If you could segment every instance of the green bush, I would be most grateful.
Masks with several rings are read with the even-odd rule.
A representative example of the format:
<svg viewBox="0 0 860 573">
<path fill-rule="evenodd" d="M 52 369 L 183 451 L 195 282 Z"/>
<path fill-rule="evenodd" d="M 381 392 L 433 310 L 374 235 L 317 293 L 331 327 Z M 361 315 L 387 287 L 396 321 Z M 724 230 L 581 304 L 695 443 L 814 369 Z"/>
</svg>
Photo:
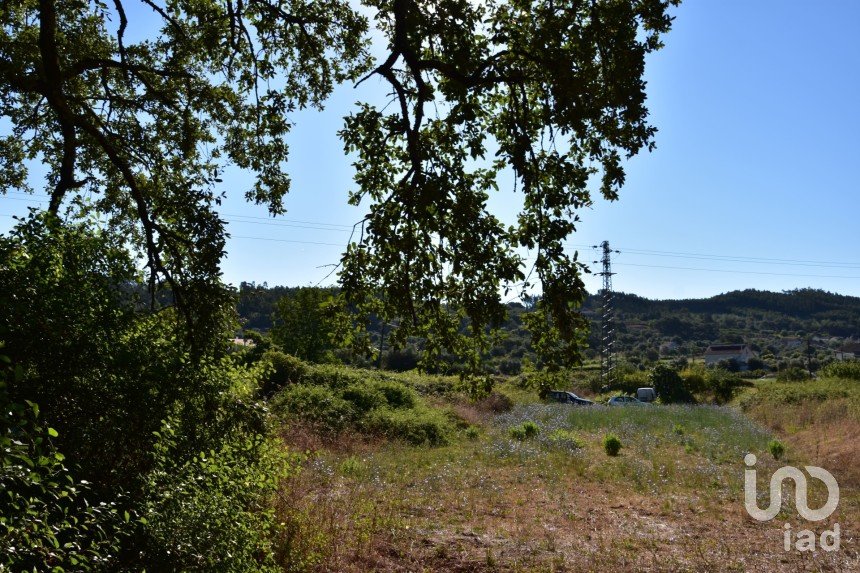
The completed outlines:
<svg viewBox="0 0 860 573">
<path fill-rule="evenodd" d="M 802 368 L 795 366 L 785 368 L 780 370 L 777 375 L 777 381 L 784 382 L 800 382 L 808 380 L 810 377 L 808 372 Z"/>
<path fill-rule="evenodd" d="M 279 351 L 271 350 L 263 354 L 261 361 L 270 365 L 271 369 L 263 384 L 262 390 L 262 394 L 267 397 L 271 396 L 279 390 L 290 384 L 294 384 L 300 382 L 307 372 L 308 368 L 306 364 L 297 358 Z"/>
<path fill-rule="evenodd" d="M 283 446 L 259 435 L 232 434 L 225 437 L 219 448 L 198 453 L 186 459 L 177 451 L 176 434 L 168 422 L 158 434 L 155 450 L 155 468 L 146 477 L 146 497 L 142 512 L 145 522 L 140 532 L 141 561 L 148 571 L 220 571 L 232 573 L 273 572 L 281 570 L 275 565 L 273 543 L 277 528 L 269 503 L 281 481 L 298 467 L 299 458 L 286 454 Z"/>
<path fill-rule="evenodd" d="M 613 434 L 609 434 L 604 437 L 603 444 L 604 449 L 607 455 L 612 456 L 617 456 L 622 448 L 622 444 L 619 438 Z"/>
<path fill-rule="evenodd" d="M 649 372 L 649 382 L 663 403 L 690 402 L 694 401 L 692 394 L 686 387 L 683 380 L 676 370 L 664 364 L 658 364 Z"/>
<path fill-rule="evenodd" d="M 524 441 L 526 438 L 526 434 L 524 429 L 521 425 L 517 425 L 509 428 L 508 432 L 511 438 L 515 439 L 519 441 Z"/>
<path fill-rule="evenodd" d="M 686 388 L 693 393 L 699 393 L 704 391 L 707 387 L 707 381 L 710 372 L 703 366 L 699 365 L 693 365 L 682 370 L 679 374 L 683 381 Z"/>
<path fill-rule="evenodd" d="M 360 416 L 378 408 L 384 407 L 387 403 L 385 395 L 374 385 L 366 382 L 362 382 L 351 385 L 342 391 L 341 395 L 343 399 L 353 404 Z"/>
<path fill-rule="evenodd" d="M 556 429 L 549 434 L 548 438 L 550 442 L 560 444 L 566 444 L 577 449 L 581 449 L 585 447 L 586 443 L 573 432 L 574 431 L 563 429 Z"/>
<path fill-rule="evenodd" d="M 380 409 L 371 412 L 366 416 L 362 424 L 366 431 L 393 439 L 399 439 L 413 445 L 422 445 L 439 446 L 448 444 L 452 430 L 450 423 L 444 415 L 438 411 L 425 409 L 400 410 Z"/>
<path fill-rule="evenodd" d="M 713 393 L 715 401 L 719 404 L 723 404 L 729 402 L 737 393 L 740 388 L 744 383 L 743 379 L 737 374 L 720 368 L 714 368 L 709 370 L 706 378 L 706 387 Z"/>
<path fill-rule="evenodd" d="M 626 371 L 616 375 L 615 381 L 612 385 L 612 389 L 631 395 L 635 395 L 638 388 L 643 387 L 649 387 L 651 383 L 647 372 L 636 370 L 631 368 Z"/>
<path fill-rule="evenodd" d="M 824 368 L 821 372 L 823 376 L 828 377 L 854 380 L 856 381 L 860 381 L 860 361 L 835 361 Z"/>
<path fill-rule="evenodd" d="M 776 440 L 771 440 L 768 444 L 768 449 L 771 454 L 775 460 L 779 460 L 783 455 L 785 451 L 785 447 L 780 441 Z"/>
<path fill-rule="evenodd" d="M 465 436 L 470 440 L 477 440 L 480 435 L 480 429 L 475 426 L 470 426 L 466 429 Z"/>
<path fill-rule="evenodd" d="M 525 421 L 522 425 L 526 438 L 536 437 L 539 433 L 539 428 L 537 424 L 531 421 Z"/>
<path fill-rule="evenodd" d="M 289 387 L 277 395 L 274 401 L 275 411 L 280 411 L 318 426 L 321 430 L 331 432 L 339 432 L 357 420 L 357 413 L 354 405 L 336 394 L 329 388 L 319 386 L 297 385 Z"/>
<path fill-rule="evenodd" d="M 76 482 L 63 464 L 64 457 L 51 442 L 57 435 L 57 431 L 43 425 L 39 417 L 39 407 L 33 403 L 23 404 L 11 403 L 0 371 L 0 493 L 0 571 L 75 570 L 110 570 L 120 544 L 133 525 L 127 512 L 122 518 L 116 503 L 93 503 L 95 497 L 86 484 Z"/>
<path fill-rule="evenodd" d="M 326 364 L 324 365 L 317 364 L 308 366 L 303 378 L 303 383 L 311 385 L 321 386 L 325 386 L 335 390 L 341 390 L 352 384 L 365 382 L 367 379 L 367 374 L 354 370 L 340 366 Z"/>
<path fill-rule="evenodd" d="M 415 408 L 417 401 L 414 391 L 401 383 L 393 381 L 383 381 L 376 384 L 377 388 L 383 395 L 388 405 L 393 408 Z"/>
<path fill-rule="evenodd" d="M 538 425 L 531 421 L 526 421 L 519 425 L 509 428 L 509 435 L 513 438 L 520 441 L 535 437 L 539 434 L 539 429 Z"/>
</svg>

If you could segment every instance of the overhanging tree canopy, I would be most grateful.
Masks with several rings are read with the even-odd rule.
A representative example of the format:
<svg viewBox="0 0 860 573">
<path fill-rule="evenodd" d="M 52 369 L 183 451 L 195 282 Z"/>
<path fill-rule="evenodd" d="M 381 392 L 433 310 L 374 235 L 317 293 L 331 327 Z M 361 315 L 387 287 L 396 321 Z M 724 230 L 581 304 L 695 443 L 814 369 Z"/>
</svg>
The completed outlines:
<svg viewBox="0 0 860 573">
<path fill-rule="evenodd" d="M 563 242 L 575 229 L 576 210 L 590 204 L 589 177 L 601 173 L 601 194 L 614 199 L 625 178 L 621 159 L 652 145 L 654 130 L 647 122 L 643 76 L 645 54 L 657 49 L 671 22 L 666 10 L 678 0 L 474 1 L 364 0 L 387 47 L 385 60 L 371 64 L 367 58 L 368 27 L 357 3 L 340 0 L 27 0 L 0 7 L 0 114 L 11 122 L 13 132 L 0 140 L 0 187 L 25 189 L 26 162 L 41 159 L 49 166 L 50 212 L 87 189 L 99 197 L 95 203 L 78 207 L 110 214 L 112 229 L 132 238 L 146 255 L 152 282 L 165 280 L 176 294 L 178 306 L 198 331 L 221 296 L 218 284 L 225 232 L 217 211 L 220 171 L 230 162 L 256 174 L 247 196 L 280 214 L 289 184 L 285 169 L 290 110 L 322 103 L 337 82 L 378 76 L 391 87 L 391 106 L 366 101 L 347 119 L 341 138 L 356 160 L 356 185 L 349 201 L 367 203 L 367 218 L 344 256 L 340 278 L 345 302 L 353 310 L 403 318 L 397 336 L 426 335 L 429 356 L 445 348 L 471 355 L 474 365 L 486 341 L 485 330 L 503 317 L 499 285 L 524 289 L 539 281 L 544 296 L 530 319 L 536 350 L 555 363 L 576 360 L 582 322 L 575 309 L 583 294 L 582 265 L 564 251 Z M 507 228 L 487 210 L 487 199 L 505 169 L 511 172 L 524 203 L 517 224 Z M 130 5 L 150 10 L 160 21 L 160 30 L 142 42 L 128 40 Z M 537 259 L 529 273 L 515 250 L 518 246 L 534 250 Z M 460 334 L 463 323 L 469 323 L 471 336 Z"/>
</svg>

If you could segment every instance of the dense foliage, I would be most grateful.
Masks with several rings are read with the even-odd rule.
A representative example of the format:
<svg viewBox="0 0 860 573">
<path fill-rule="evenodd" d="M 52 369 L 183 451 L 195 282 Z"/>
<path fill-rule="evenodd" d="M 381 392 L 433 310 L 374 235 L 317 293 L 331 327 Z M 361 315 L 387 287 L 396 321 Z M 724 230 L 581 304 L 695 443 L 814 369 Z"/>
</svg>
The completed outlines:
<svg viewBox="0 0 860 573">
<path fill-rule="evenodd" d="M 398 439 L 414 444 L 442 445 L 447 443 L 453 428 L 453 421 L 438 410 L 428 407 L 412 388 L 387 376 L 330 365 L 320 366 L 308 366 L 304 370 L 302 376 L 275 396 L 273 403 L 275 411 L 281 413 L 290 424 L 298 422 L 308 426 L 329 440 L 335 440 L 344 432 L 362 432 L 371 436 L 384 436 L 391 439 Z"/>
<path fill-rule="evenodd" d="M 646 122 L 644 61 L 670 27 L 669 7 L 677 0 L 596 0 L 586 3 L 347 0 L 139 0 L 87 1 L 27 0 L 0 6 L 0 193 L 34 191 L 28 169 L 39 164 L 49 201 L 0 239 L 0 338 L 17 373 L 4 377 L 3 460 L 4 506 L 4 556 L 14 570 L 42 564 L 109 570 L 259 571 L 272 568 L 277 525 L 267 505 L 279 480 L 294 467 L 269 430 L 267 410 L 255 399 L 280 388 L 286 410 L 292 402 L 318 406 L 321 388 L 357 429 L 420 443 L 445 443 L 449 421 L 394 384 L 357 384 L 340 371 L 297 367 L 274 346 L 239 355 L 227 342 L 236 329 L 233 292 L 220 281 L 226 231 L 217 209 L 225 193 L 220 174 L 231 164 L 249 173 L 246 197 L 279 215 L 290 184 L 285 165 L 292 112 L 321 105 L 337 83 L 375 76 L 391 87 L 395 106 L 365 101 L 347 118 L 341 137 L 356 161 L 355 205 L 363 201 L 368 211 L 341 262 L 339 342 L 365 348 L 372 320 L 399 326 L 390 334 L 397 348 L 419 335 L 424 361 L 447 356 L 464 372 L 476 373 L 505 314 L 499 286 L 526 290 L 539 281 L 544 296 L 520 322 L 529 328 L 540 369 L 578 362 L 584 338 L 582 267 L 562 246 L 575 227 L 577 210 L 591 205 L 588 178 L 602 174 L 601 195 L 613 200 L 624 181 L 622 158 L 652 147 L 655 129 Z M 287 306 L 274 336 L 287 350 L 316 361 L 328 351 L 328 325 L 304 333 L 286 325 Z M 500 172 L 511 173 L 524 200 L 515 226 L 504 227 L 486 205 Z M 379 63 L 370 61 L 368 13 L 388 54 Z M 306 290 L 296 298 L 300 312 L 317 311 L 316 291 Z M 532 249 L 538 258 L 527 275 L 518 247 Z"/>
<path fill-rule="evenodd" d="M 860 338 L 860 298 L 806 289 L 781 293 L 757 291 L 736 291 L 707 299 L 677 300 L 651 300 L 623 293 L 617 293 L 618 311 L 616 318 L 621 377 L 662 359 L 689 360 L 701 358 L 710 344 L 725 342 L 746 342 L 760 355 L 749 360 L 749 370 L 763 372 L 774 369 L 818 367 L 832 360 L 834 351 L 849 337 Z M 500 338 L 483 357 L 485 370 L 506 375 L 526 373 L 536 388 L 542 377 L 535 375 L 534 365 L 538 360 L 523 320 L 529 309 L 519 303 L 508 303 L 506 318 L 501 327 Z M 298 289 L 246 285 L 240 293 L 239 311 L 241 320 L 249 325 L 271 324 L 278 300 L 285 295 L 294 296 Z M 394 349 L 385 344 L 380 365 L 385 369 L 400 370 L 415 368 L 418 363 L 421 339 L 410 339 L 401 349 Z M 598 349 L 600 297 L 589 295 L 583 308 L 591 326 L 585 357 L 596 358 Z M 458 373 L 467 366 L 452 355 L 445 355 L 437 370 Z M 382 323 L 373 315 L 369 323 L 370 341 L 378 349 L 381 345 Z M 344 361 L 364 366 L 370 364 L 360 355 L 335 352 Z M 546 384 L 554 385 L 549 375 Z M 268 324 L 261 319 L 268 315 Z"/>
<path fill-rule="evenodd" d="M 333 357 L 330 351 L 335 348 L 333 322 L 329 316 L 333 295 L 330 289 L 302 287 L 284 296 L 278 301 L 271 333 L 273 341 L 286 352 L 303 360 L 314 362 L 331 361 Z"/>
<path fill-rule="evenodd" d="M 351 203 L 369 201 L 369 213 L 343 258 L 340 279 L 344 303 L 364 317 L 343 327 L 363 344 L 363 321 L 372 313 L 387 321 L 403 319 L 393 336 L 396 343 L 415 335 L 427 340 L 421 354 L 428 364 L 448 350 L 464 357 L 469 371 L 479 371 L 479 362 L 494 340 L 486 328 L 499 326 L 506 316 L 499 287 L 527 292 L 535 281 L 544 293 L 527 321 L 534 349 L 550 368 L 579 361 L 584 323 L 577 311 L 585 296 L 580 262 L 565 251 L 564 242 L 575 229 L 576 211 L 592 204 L 587 184 L 592 175 L 601 175 L 600 193 L 614 200 L 625 178 L 621 160 L 653 145 L 654 128 L 647 123 L 643 74 L 646 55 L 661 47 L 661 38 L 672 22 L 666 11 L 674 1 L 492 2 L 381 0 L 368 3 L 377 9 L 376 21 L 385 43 L 385 58 L 368 74 L 390 85 L 394 105 L 363 105 L 347 118 L 342 136 L 347 151 L 355 154 L 358 188 L 351 194 Z M 502 171 L 510 172 L 524 201 L 515 226 L 507 227 L 490 212 L 487 201 Z M 536 256 L 531 272 L 526 273 L 516 247 L 530 248 Z"/>
<path fill-rule="evenodd" d="M 52 442 L 59 435 L 55 429 L 43 425 L 38 405 L 32 402 L 16 403 L 9 398 L 6 376 L 21 380 L 21 368 L 8 368 L 10 358 L 0 354 L 0 470 L 0 558 L 0 570 L 41 570 L 45 568 L 63 568 L 67 570 L 86 571 L 102 569 L 114 560 L 122 539 L 129 531 L 127 512 L 123 521 L 116 503 L 94 504 L 96 498 L 84 482 L 77 482 L 64 464 L 65 457 Z"/>
<path fill-rule="evenodd" d="M 4 351 L 16 369 L 3 381 L 3 424 L 4 546 L 16 568 L 27 563 L 50 563 L 70 569 L 176 568 L 192 570 L 256 571 L 265 564 L 269 520 L 263 506 L 290 462 L 273 455 L 276 448 L 267 435 L 265 410 L 253 400 L 269 365 L 243 365 L 227 355 L 227 334 L 232 331 L 231 308 L 220 308 L 222 330 L 204 345 L 183 335 L 185 322 L 170 307 L 154 312 L 138 302 L 131 282 L 138 276 L 120 240 L 88 223 L 65 224 L 48 214 L 23 221 L 8 237 L 0 237 L 0 332 L 8 342 Z M 238 543 L 244 552 L 225 548 Z"/>
</svg>

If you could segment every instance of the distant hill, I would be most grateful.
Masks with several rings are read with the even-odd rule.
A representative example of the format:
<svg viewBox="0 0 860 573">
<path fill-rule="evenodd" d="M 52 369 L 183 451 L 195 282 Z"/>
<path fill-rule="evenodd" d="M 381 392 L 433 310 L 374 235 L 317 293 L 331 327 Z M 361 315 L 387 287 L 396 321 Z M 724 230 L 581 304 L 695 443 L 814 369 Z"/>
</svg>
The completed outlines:
<svg viewBox="0 0 860 573">
<path fill-rule="evenodd" d="M 754 350 L 774 359 L 795 360 L 806 357 L 808 341 L 809 353 L 822 361 L 846 339 L 860 338 L 860 298 L 835 294 L 820 290 L 804 289 L 776 293 L 749 289 L 731 292 L 704 299 L 670 300 L 650 300 L 632 294 L 616 293 L 614 299 L 618 329 L 619 351 L 632 356 L 653 357 L 655 351 L 664 356 L 698 356 L 709 344 L 719 342 L 752 344 Z M 601 300 L 599 296 L 590 296 L 585 306 L 587 313 L 599 315 Z M 593 344 L 597 344 L 596 337 L 592 336 Z"/>
<path fill-rule="evenodd" d="M 623 358 L 635 364 L 644 364 L 668 357 L 698 358 L 713 343 L 748 343 L 772 367 L 805 361 L 808 356 L 816 362 L 828 361 L 835 349 L 850 339 L 860 339 L 860 298 L 811 289 L 803 289 L 776 293 L 749 289 L 731 292 L 704 299 L 668 300 L 651 300 L 633 294 L 615 293 L 614 297 L 618 350 Z M 265 331 L 270 328 L 276 303 L 283 296 L 292 292 L 294 288 L 241 283 L 237 309 L 245 327 Z M 521 360 L 531 355 L 527 332 L 522 328 L 521 315 L 526 310 L 520 303 L 509 304 L 510 316 L 504 327 L 508 338 L 488 356 L 489 363 L 499 372 L 514 373 L 519 371 Z M 595 293 L 587 298 L 582 312 L 593 322 L 586 356 L 593 359 L 597 355 L 601 297 Z"/>
</svg>

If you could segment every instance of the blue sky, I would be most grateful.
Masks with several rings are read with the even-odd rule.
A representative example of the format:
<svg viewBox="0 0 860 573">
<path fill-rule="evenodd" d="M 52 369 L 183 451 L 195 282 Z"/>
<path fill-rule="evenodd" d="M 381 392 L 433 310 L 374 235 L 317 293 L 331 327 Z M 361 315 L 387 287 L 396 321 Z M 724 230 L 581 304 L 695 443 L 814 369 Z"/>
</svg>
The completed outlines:
<svg viewBox="0 0 860 573">
<path fill-rule="evenodd" d="M 855 43 L 860 3 L 849 0 L 691 0 L 676 8 L 674 29 L 665 39 L 666 47 L 650 57 L 646 74 L 652 123 L 658 127 L 656 151 L 635 157 L 628 165 L 628 181 L 617 203 L 596 199 L 593 208 L 581 212 L 582 223 L 570 242 L 589 263 L 599 257 L 589 246 L 605 240 L 621 252 L 613 258 L 614 288 L 652 298 L 695 298 L 743 288 L 778 290 L 812 287 L 860 297 L 860 188 L 854 168 L 860 164 L 860 56 Z M 380 100 L 382 87 L 369 80 L 358 89 L 340 86 L 323 112 L 305 111 L 295 115 L 289 164 L 294 189 L 286 201 L 288 214 L 272 220 L 263 208 L 245 204 L 241 196 L 249 181 L 243 173 L 232 171 L 223 182 L 229 197 L 222 210 L 232 234 L 224 267 L 225 279 L 235 285 L 242 280 L 289 285 L 316 284 L 328 274 L 349 237 L 348 227 L 361 218 L 361 211 L 345 204 L 353 173 L 336 134 L 353 103 L 359 99 Z M 490 204 L 510 221 L 521 197 L 502 191 Z M 21 213 L 28 203 L 13 195 L 0 198 L 0 214 Z M 599 288 L 599 277 L 589 276 L 585 282 L 592 292 Z M 12 219 L 0 216 L 0 230 L 7 229 Z"/>
</svg>

